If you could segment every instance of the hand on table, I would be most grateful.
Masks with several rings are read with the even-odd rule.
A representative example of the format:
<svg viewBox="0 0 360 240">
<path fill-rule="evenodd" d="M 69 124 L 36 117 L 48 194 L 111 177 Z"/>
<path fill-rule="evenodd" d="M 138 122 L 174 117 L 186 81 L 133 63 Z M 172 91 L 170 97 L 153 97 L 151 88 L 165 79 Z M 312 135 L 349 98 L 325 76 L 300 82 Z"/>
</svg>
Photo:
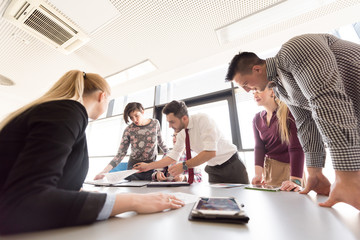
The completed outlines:
<svg viewBox="0 0 360 240">
<path fill-rule="evenodd" d="M 297 184 L 291 181 L 287 180 L 287 181 L 282 182 L 282 184 L 280 189 L 283 191 L 290 191 L 299 192 L 301 190 L 301 186 L 300 186 Z"/>
<path fill-rule="evenodd" d="M 319 194 L 328 196 L 330 191 L 330 187 L 331 185 L 328 179 L 323 175 L 322 170 L 321 168 L 308 168 L 308 171 L 309 175 L 304 190 L 299 193 L 303 194 L 307 194 L 312 190 L 318 193 Z"/>
</svg>

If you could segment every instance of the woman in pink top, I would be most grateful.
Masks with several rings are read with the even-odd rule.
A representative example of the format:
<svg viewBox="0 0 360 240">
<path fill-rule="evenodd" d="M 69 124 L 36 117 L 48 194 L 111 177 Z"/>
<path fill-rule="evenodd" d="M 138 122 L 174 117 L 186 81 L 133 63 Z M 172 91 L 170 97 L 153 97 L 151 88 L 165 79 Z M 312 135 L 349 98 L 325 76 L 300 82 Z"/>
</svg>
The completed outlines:
<svg viewBox="0 0 360 240">
<path fill-rule="evenodd" d="M 264 184 L 276 186 L 281 186 L 281 190 L 291 191 L 299 191 L 300 187 L 304 185 L 303 179 L 304 157 L 304 153 L 297 137 L 297 131 L 294 119 L 286 105 L 276 98 L 272 89 L 266 88 L 263 92 L 257 91 L 253 92 L 255 100 L 259 106 L 262 106 L 266 109 L 256 114 L 253 120 L 253 126 L 255 141 L 254 156 L 255 154 L 255 176 L 252 180 L 252 184 Z"/>
</svg>

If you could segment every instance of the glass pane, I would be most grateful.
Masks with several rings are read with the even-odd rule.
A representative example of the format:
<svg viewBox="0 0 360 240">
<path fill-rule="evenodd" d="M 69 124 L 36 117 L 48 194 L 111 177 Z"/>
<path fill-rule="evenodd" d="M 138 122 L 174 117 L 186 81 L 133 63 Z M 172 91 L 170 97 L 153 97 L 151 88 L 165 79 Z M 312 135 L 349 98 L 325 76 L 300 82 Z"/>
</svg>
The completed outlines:
<svg viewBox="0 0 360 240">
<path fill-rule="evenodd" d="M 148 108 L 150 109 L 145 109 L 144 112 L 144 117 L 147 118 L 153 118 L 153 108 Z"/>
<path fill-rule="evenodd" d="M 337 31 L 338 33 L 340 38 L 345 40 L 354 42 L 355 43 L 360 44 L 360 40 L 358 35 L 354 27 L 354 24 L 351 24 L 340 27 Z"/>
<path fill-rule="evenodd" d="M 230 122 L 228 103 L 228 101 L 224 100 L 223 101 L 219 101 L 212 103 L 204 104 L 188 108 L 188 112 L 190 116 L 200 112 L 205 113 L 215 121 L 218 126 L 221 130 L 224 136 L 232 142 L 232 138 Z M 170 129 L 167 121 L 166 120 L 166 115 L 163 115 L 162 120 L 162 132 L 163 136 L 166 140 L 167 146 L 173 146 L 172 139 L 171 135 L 173 134 L 173 129 Z"/>
<path fill-rule="evenodd" d="M 115 155 L 119 146 L 121 138 L 123 131 L 126 126 L 124 120 L 123 122 L 122 115 L 118 117 L 114 117 L 102 120 L 89 123 L 87 130 L 87 140 L 88 146 L 89 156 L 111 156 Z"/>
<path fill-rule="evenodd" d="M 254 152 L 252 151 L 247 151 L 245 152 L 238 152 L 239 154 L 239 156 L 244 163 L 246 167 L 248 173 L 249 181 L 251 182 L 252 179 L 255 175 L 255 171 L 254 156 Z"/>
<path fill-rule="evenodd" d="M 152 107 L 154 104 L 154 97 L 155 87 L 152 87 L 147 89 L 133 93 L 129 94 L 127 97 L 126 103 L 124 107 L 125 107 L 127 103 L 134 102 L 138 102 L 142 104 L 144 108 Z"/>
<path fill-rule="evenodd" d="M 253 93 L 248 93 L 242 89 L 238 88 L 235 95 L 237 107 L 239 122 L 241 137 L 242 145 L 243 149 L 253 149 L 255 144 L 253 132 L 252 121 L 256 113 L 262 110 L 263 108 L 258 106 L 253 99 Z"/>
<path fill-rule="evenodd" d="M 226 89 L 231 88 L 231 82 L 225 82 L 225 78 L 227 71 L 228 65 L 222 65 L 222 66 L 195 74 L 187 77 L 175 80 L 169 83 L 162 84 L 160 91 L 160 104 L 163 104 L 169 102 L 174 99 L 184 99 Z"/>
<path fill-rule="evenodd" d="M 123 111 L 125 107 L 125 97 L 123 96 L 119 97 L 118 97 L 114 99 L 114 104 L 113 109 L 112 116 L 116 115 L 123 114 Z"/>
</svg>

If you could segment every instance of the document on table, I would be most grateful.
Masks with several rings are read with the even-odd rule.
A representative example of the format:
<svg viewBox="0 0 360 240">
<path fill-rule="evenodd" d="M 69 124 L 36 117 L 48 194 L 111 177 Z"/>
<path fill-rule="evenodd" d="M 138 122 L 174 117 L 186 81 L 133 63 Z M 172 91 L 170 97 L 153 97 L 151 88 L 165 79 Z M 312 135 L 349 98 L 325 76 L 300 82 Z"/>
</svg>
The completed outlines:
<svg viewBox="0 0 360 240">
<path fill-rule="evenodd" d="M 126 171 L 121 171 L 103 174 L 106 176 L 102 179 L 96 180 L 87 180 L 83 183 L 99 186 L 112 186 L 121 185 L 122 183 L 126 183 L 128 182 L 125 178 L 139 171 L 137 170 L 124 170 Z M 142 184 L 145 185 L 147 184 Z"/>
<path fill-rule="evenodd" d="M 118 183 L 122 181 L 127 177 L 139 171 L 137 170 L 123 170 L 125 171 L 120 171 L 108 173 L 104 174 L 106 179 L 108 180 L 108 182 L 113 184 Z"/>
</svg>

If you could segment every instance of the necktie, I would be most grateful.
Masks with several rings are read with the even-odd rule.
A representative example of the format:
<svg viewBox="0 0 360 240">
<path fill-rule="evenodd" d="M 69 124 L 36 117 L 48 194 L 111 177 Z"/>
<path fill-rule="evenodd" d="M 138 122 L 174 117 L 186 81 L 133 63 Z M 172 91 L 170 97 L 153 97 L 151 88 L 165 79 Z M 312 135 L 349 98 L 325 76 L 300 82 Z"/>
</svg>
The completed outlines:
<svg viewBox="0 0 360 240">
<path fill-rule="evenodd" d="M 186 136 L 185 140 L 186 150 L 186 156 L 187 160 L 191 159 L 191 155 L 190 142 L 189 138 L 188 129 L 185 129 Z M 194 172 L 193 168 L 188 168 L 188 183 L 191 184 L 193 183 L 194 177 Z"/>
</svg>

